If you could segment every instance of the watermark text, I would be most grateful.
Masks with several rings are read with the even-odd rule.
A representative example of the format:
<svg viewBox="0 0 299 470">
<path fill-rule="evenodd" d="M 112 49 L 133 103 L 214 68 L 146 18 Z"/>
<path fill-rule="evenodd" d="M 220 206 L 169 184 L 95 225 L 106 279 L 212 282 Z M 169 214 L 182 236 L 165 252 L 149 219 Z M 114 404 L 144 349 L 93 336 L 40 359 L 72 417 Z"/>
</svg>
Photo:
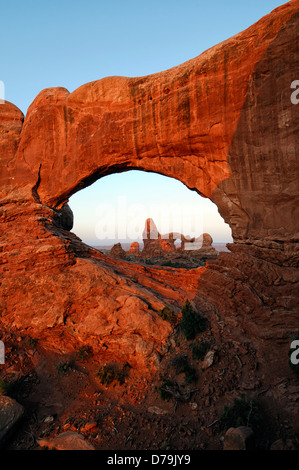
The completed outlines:
<svg viewBox="0 0 299 470">
<path fill-rule="evenodd" d="M 3 342 L 4 341 L 0 341 L 0 364 L 4 364 L 5 362 L 5 346 Z"/>
<path fill-rule="evenodd" d="M 186 236 L 185 243 L 185 249 L 196 249 L 200 248 L 202 244 L 203 224 L 203 213 L 195 207 L 174 204 L 163 208 L 163 204 L 158 204 L 149 205 L 138 203 L 129 203 L 125 196 L 120 196 L 116 205 L 105 203 L 99 204 L 96 210 L 95 215 L 96 220 L 95 227 L 95 235 L 100 240 L 105 240 L 109 239 L 118 240 L 129 240 L 134 241 L 141 238 L 152 239 L 167 239 L 172 238 L 177 240 L 181 239 L 182 235 Z M 145 224 L 146 220 L 153 221 L 148 230 Z M 189 243 L 192 238 L 194 243 Z M 197 243 L 194 242 L 196 238 Z"/>
<path fill-rule="evenodd" d="M 294 365 L 298 365 L 299 363 L 299 340 L 293 340 L 291 344 L 291 348 L 289 349 L 294 349 L 290 356 L 290 362 Z"/>
<path fill-rule="evenodd" d="M 292 80 L 291 87 L 293 89 L 295 89 L 296 90 L 291 93 L 290 99 L 293 105 L 294 103 L 295 105 L 299 103 L 299 80 L 294 80 L 293 82 Z"/>
<path fill-rule="evenodd" d="M 0 80 L 0 104 L 4 104 L 5 100 L 5 87 L 4 82 Z"/>
</svg>

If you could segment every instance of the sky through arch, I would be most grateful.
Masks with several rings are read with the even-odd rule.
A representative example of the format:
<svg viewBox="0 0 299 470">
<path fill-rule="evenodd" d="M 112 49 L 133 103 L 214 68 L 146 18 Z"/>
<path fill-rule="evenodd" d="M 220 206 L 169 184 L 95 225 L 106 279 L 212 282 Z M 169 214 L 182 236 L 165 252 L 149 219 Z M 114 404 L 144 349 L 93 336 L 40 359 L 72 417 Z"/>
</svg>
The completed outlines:
<svg viewBox="0 0 299 470">
<path fill-rule="evenodd" d="M 69 204 L 74 214 L 74 226 L 72 231 L 86 243 L 92 246 L 110 245 L 117 242 L 126 243 L 142 240 L 142 233 L 146 218 L 152 218 L 155 222 L 160 233 L 165 234 L 173 231 L 197 237 L 204 233 L 209 233 L 216 244 L 232 242 L 231 229 L 224 221 L 218 212 L 217 206 L 209 200 L 188 189 L 183 183 L 175 179 L 154 173 L 132 170 L 127 172 L 114 174 L 102 178 L 90 186 L 73 195 L 69 200 Z"/>
</svg>

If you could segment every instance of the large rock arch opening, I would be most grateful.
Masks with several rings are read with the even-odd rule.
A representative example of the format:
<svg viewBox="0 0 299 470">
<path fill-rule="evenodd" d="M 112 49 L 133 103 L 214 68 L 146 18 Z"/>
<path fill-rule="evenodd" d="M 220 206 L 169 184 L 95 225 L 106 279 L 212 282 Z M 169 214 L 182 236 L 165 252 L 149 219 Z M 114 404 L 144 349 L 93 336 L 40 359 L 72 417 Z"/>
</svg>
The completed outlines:
<svg viewBox="0 0 299 470">
<path fill-rule="evenodd" d="M 178 180 L 151 172 L 129 170 L 125 172 L 115 174 L 101 178 L 90 186 L 74 194 L 69 200 L 68 204 L 73 212 L 74 223 L 72 231 L 76 234 L 87 244 L 94 247 L 99 246 L 111 246 L 116 243 L 124 244 L 127 251 L 131 243 L 136 242 L 143 244 L 142 237 L 146 219 L 152 218 L 157 226 L 160 234 L 165 235 L 175 232 L 177 238 L 175 243 L 178 247 L 181 242 L 180 234 L 195 239 L 204 233 L 209 233 L 220 250 L 225 249 L 225 243 L 232 243 L 231 231 L 220 215 L 215 204 L 207 198 L 202 198 L 196 191 L 191 191 Z"/>
</svg>

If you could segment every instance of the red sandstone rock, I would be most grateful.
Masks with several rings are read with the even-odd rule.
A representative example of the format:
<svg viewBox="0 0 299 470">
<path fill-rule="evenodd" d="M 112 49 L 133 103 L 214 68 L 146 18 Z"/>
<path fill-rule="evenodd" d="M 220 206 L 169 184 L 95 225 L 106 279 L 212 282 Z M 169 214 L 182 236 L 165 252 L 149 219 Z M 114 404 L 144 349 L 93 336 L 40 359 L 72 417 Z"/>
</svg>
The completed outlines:
<svg viewBox="0 0 299 470">
<path fill-rule="evenodd" d="M 49 348 L 65 352 L 88 340 L 96 352 L 150 368 L 164 350 L 172 330 L 156 313 L 167 304 L 178 312 L 187 297 L 210 319 L 214 334 L 222 338 L 232 335 L 241 342 L 248 341 L 257 348 L 257 356 L 266 369 L 286 371 L 283 356 L 289 336 L 297 324 L 298 255 L 298 160 L 295 155 L 299 128 L 298 109 L 290 100 L 290 86 L 299 63 L 297 46 L 299 5 L 297 0 L 278 8 L 251 27 L 184 64 L 161 73 L 139 78 L 110 77 L 83 85 L 71 94 L 64 88 L 44 89 L 31 104 L 23 124 L 23 114 L 9 102 L 0 106 L 0 134 L 1 182 L 0 197 L 1 245 L 0 255 L 1 271 L 0 323 L 5 326 L 34 331 Z M 231 253 L 221 253 L 216 262 L 204 268 L 185 270 L 150 268 L 107 257 L 85 245 L 73 234 L 68 231 L 72 223 L 66 204 L 71 195 L 106 174 L 131 168 L 157 172 L 179 179 L 188 187 L 209 198 L 217 204 L 220 213 L 231 227 L 235 243 L 230 246 Z M 157 251 L 162 248 L 158 239 Z"/>
<path fill-rule="evenodd" d="M 145 223 L 145 227 L 142 235 L 144 247 L 142 251 L 142 257 L 154 258 L 162 255 L 163 250 L 161 240 L 161 236 L 156 226 L 155 222 L 151 219 L 147 219 Z"/>
<path fill-rule="evenodd" d="M 217 257 L 218 253 L 216 249 L 212 246 L 213 240 L 209 233 L 204 233 L 199 237 L 192 243 L 189 242 L 187 246 L 192 250 L 194 255 L 198 255 L 198 256 L 207 258 L 208 259 L 213 259 Z"/>
<path fill-rule="evenodd" d="M 10 438 L 16 427 L 19 423 L 24 414 L 24 407 L 15 400 L 9 397 L 0 395 L 0 450 L 6 444 L 8 439 Z"/>
<path fill-rule="evenodd" d="M 52 207 L 60 207 L 71 194 L 106 174 L 108 169 L 114 167 L 119 171 L 132 168 L 158 172 L 179 179 L 185 184 L 216 203 L 220 213 L 230 225 L 235 240 L 289 240 L 297 231 L 298 210 L 296 177 L 297 161 L 295 154 L 298 119 L 297 108 L 290 101 L 290 85 L 294 78 L 298 57 L 297 43 L 298 1 L 293 1 L 277 9 L 246 30 L 210 49 L 199 56 L 179 66 L 160 73 L 138 78 L 110 77 L 83 85 L 71 94 L 64 88 L 54 88 L 43 90 L 28 108 L 16 156 L 13 162 L 15 183 L 23 199 L 31 199 L 34 186 L 41 202 Z M 6 195 L 11 199 L 12 186 L 6 186 Z"/>
<path fill-rule="evenodd" d="M 254 448 L 253 441 L 253 437 L 254 437 L 252 429 L 245 426 L 241 426 L 237 428 L 229 428 L 226 433 L 224 439 L 224 444 L 223 449 L 232 451 L 241 450 L 251 450 Z"/>
<path fill-rule="evenodd" d="M 131 246 L 130 247 L 129 253 L 130 255 L 139 256 L 140 254 L 140 247 L 138 242 L 132 242 Z"/>
<path fill-rule="evenodd" d="M 172 233 L 161 235 L 152 219 L 147 219 L 143 233 L 143 239 L 144 247 L 141 254 L 141 257 L 157 261 L 156 258 L 165 258 L 169 260 L 180 261 L 180 255 L 183 255 L 184 258 L 213 259 L 217 257 L 218 253 L 212 245 L 213 239 L 209 234 L 205 233 L 196 239 L 177 233 Z M 175 242 L 178 238 L 181 240 L 181 248 L 175 246 Z"/>
<path fill-rule="evenodd" d="M 90 451 L 95 449 L 81 434 L 71 431 L 67 431 L 59 435 L 52 439 L 43 438 L 37 441 L 40 447 L 44 447 L 48 449 L 61 450 L 68 450 L 77 451 L 75 450 L 84 451 Z"/>
<path fill-rule="evenodd" d="M 4 104 L 0 104 L 0 153 L 1 159 L 0 182 L 0 199 L 3 204 L 8 193 L 10 199 L 20 199 L 20 182 L 15 182 L 15 156 L 18 146 L 24 118 L 23 114 L 16 106 L 6 101 Z M 23 175 L 19 175 L 21 180 Z"/>
<path fill-rule="evenodd" d="M 126 253 L 124 249 L 122 247 L 120 243 L 114 244 L 110 251 L 110 256 L 121 259 L 126 259 Z"/>
</svg>

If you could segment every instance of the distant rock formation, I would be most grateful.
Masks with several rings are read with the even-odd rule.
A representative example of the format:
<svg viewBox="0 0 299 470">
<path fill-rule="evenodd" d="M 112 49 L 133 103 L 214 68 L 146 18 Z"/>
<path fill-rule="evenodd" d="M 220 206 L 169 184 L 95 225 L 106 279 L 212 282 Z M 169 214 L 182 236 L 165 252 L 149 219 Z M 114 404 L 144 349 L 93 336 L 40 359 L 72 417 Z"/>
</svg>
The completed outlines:
<svg viewBox="0 0 299 470">
<path fill-rule="evenodd" d="M 163 246 L 167 246 L 166 240 L 162 243 L 160 234 L 153 219 L 148 218 L 145 223 L 145 227 L 143 231 L 143 241 L 144 247 L 141 255 L 144 259 L 144 257 L 152 258 L 161 256 L 163 253 Z"/>
<path fill-rule="evenodd" d="M 121 243 L 114 244 L 110 251 L 110 256 L 114 257 L 115 258 L 122 259 L 126 259 L 126 253 L 124 249 L 122 248 Z"/>
<path fill-rule="evenodd" d="M 194 237 L 186 236 L 177 232 L 172 232 L 168 234 L 161 235 L 158 231 L 154 221 L 151 219 L 147 219 L 143 233 L 144 248 L 141 254 L 142 257 L 151 257 L 162 256 L 181 253 L 183 252 L 186 254 L 190 253 L 207 258 L 213 258 L 217 257 L 218 252 L 212 245 L 213 241 L 212 237 L 207 233 L 205 233 L 196 238 Z M 175 244 L 176 240 L 181 240 L 181 246 L 177 248 Z"/>
<path fill-rule="evenodd" d="M 132 243 L 130 247 L 129 253 L 130 255 L 139 256 L 140 254 L 140 247 L 138 242 L 136 241 Z"/>
<path fill-rule="evenodd" d="M 182 244 L 185 250 L 190 250 L 194 252 L 194 251 L 198 254 L 205 257 L 213 257 L 217 255 L 217 250 L 212 246 L 213 240 L 210 234 L 206 233 L 204 233 L 197 238 L 191 240 L 187 240 L 185 236 Z"/>
<path fill-rule="evenodd" d="M 133 242 L 128 253 L 123 249 L 120 243 L 115 244 L 110 251 L 110 256 L 120 259 L 126 259 L 131 261 L 144 262 L 151 264 L 179 267 L 184 267 L 189 268 L 204 265 L 206 260 L 212 260 L 217 258 L 218 252 L 212 245 L 213 241 L 212 237 L 207 233 L 202 234 L 198 238 L 183 235 L 178 232 L 172 232 L 161 236 L 153 219 L 149 218 L 145 220 L 145 226 L 142 234 L 144 247 L 140 252 L 140 247 L 138 242 Z M 176 247 L 175 243 L 178 239 L 181 241 L 181 245 Z"/>
</svg>

